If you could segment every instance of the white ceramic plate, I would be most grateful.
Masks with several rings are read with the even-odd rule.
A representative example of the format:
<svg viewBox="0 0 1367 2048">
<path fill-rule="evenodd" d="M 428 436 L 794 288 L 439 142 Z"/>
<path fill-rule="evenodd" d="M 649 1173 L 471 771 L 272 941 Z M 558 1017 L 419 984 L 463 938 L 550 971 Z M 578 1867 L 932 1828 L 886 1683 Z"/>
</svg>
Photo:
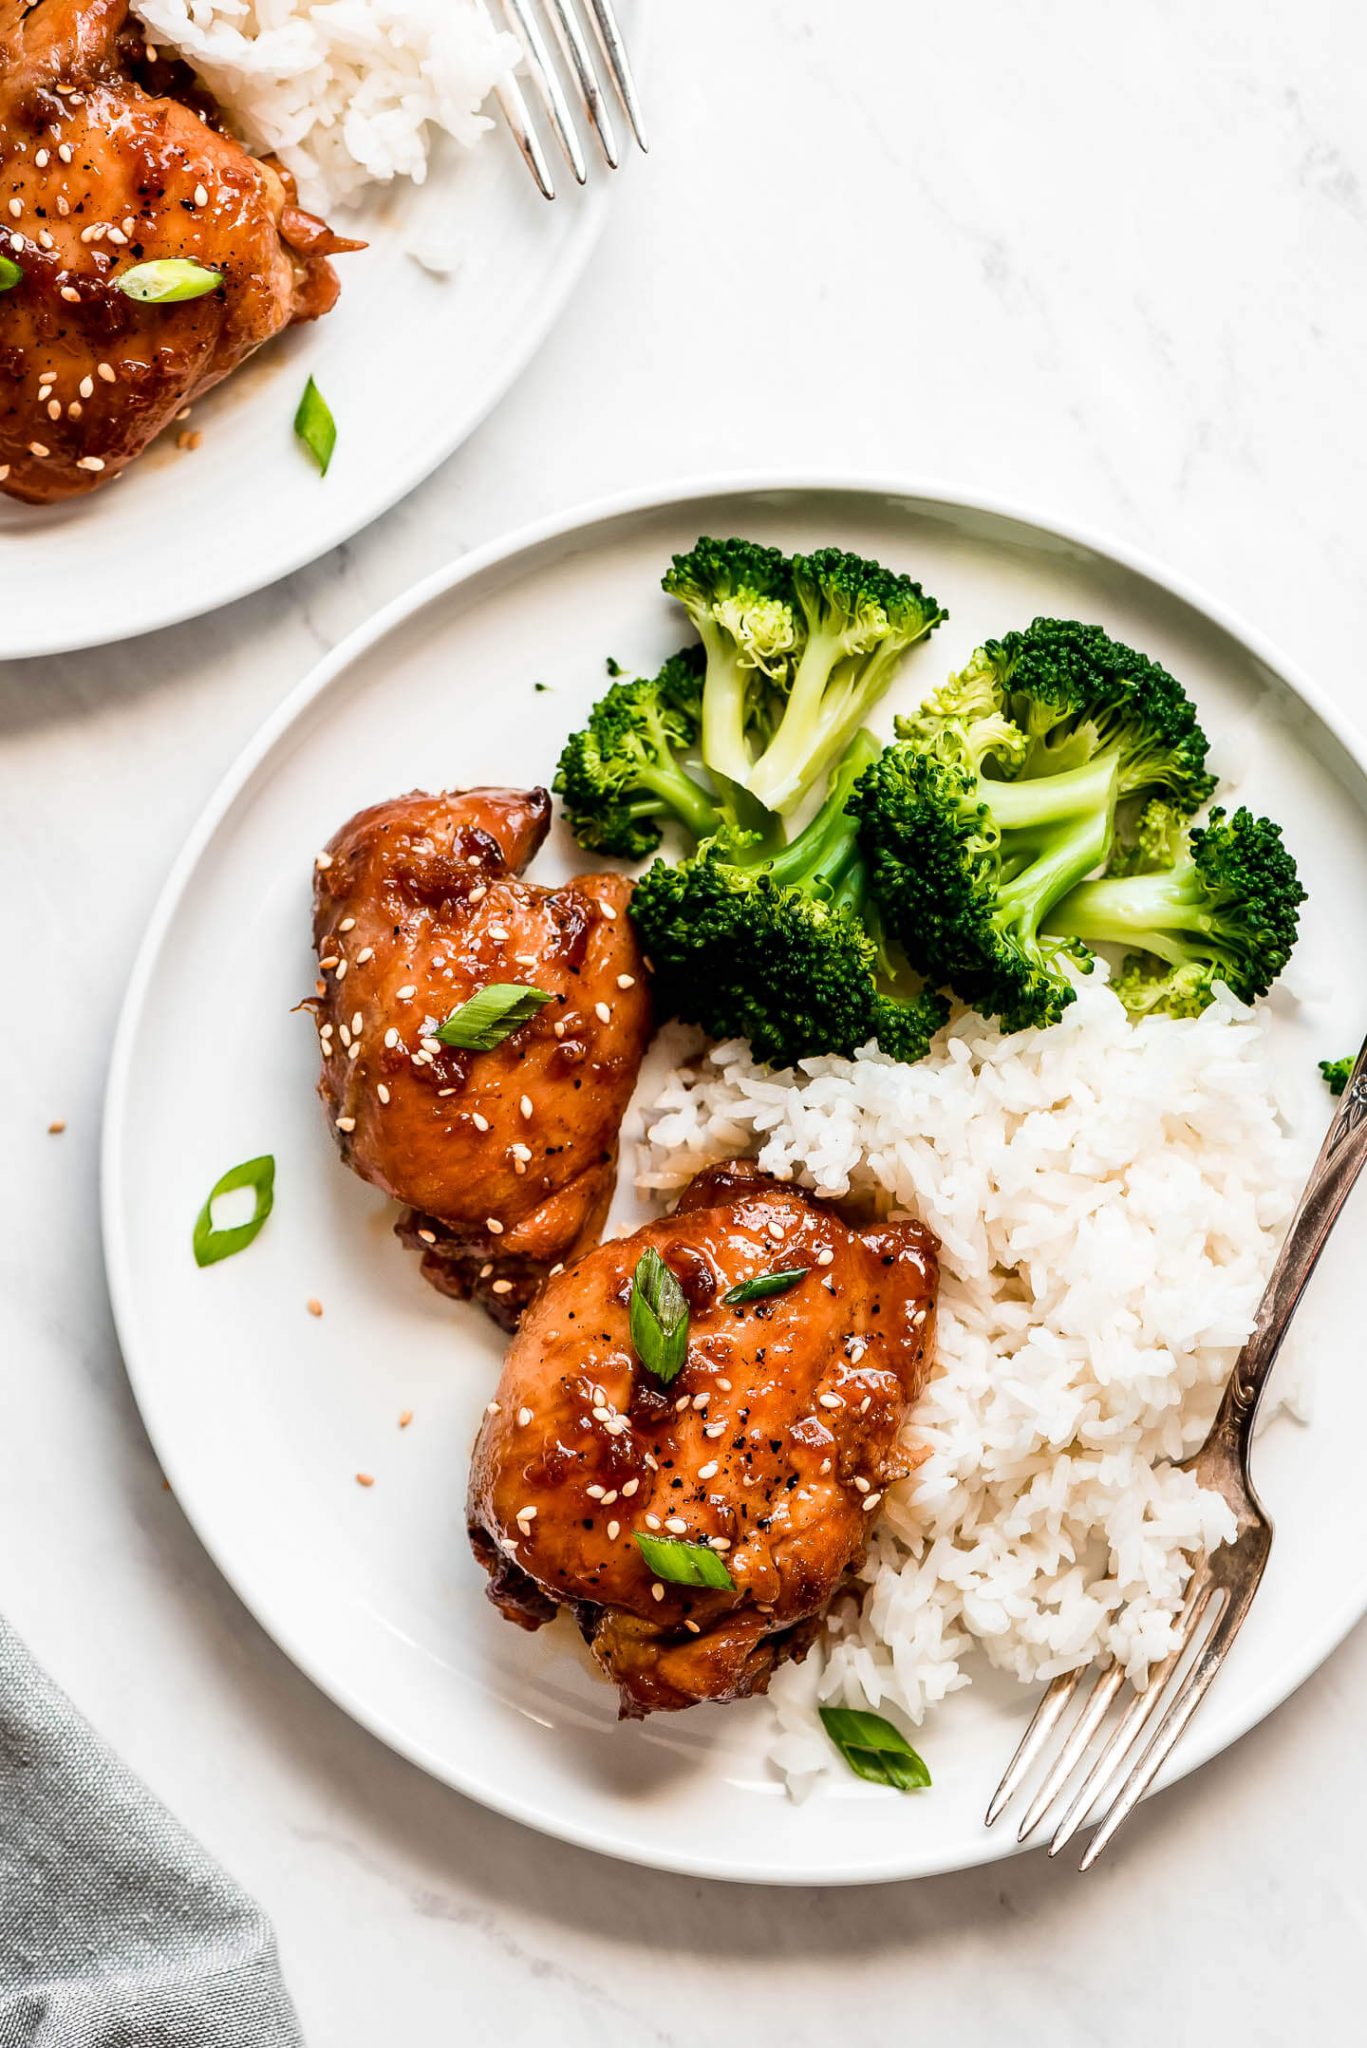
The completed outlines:
<svg viewBox="0 0 1367 2048">
<path fill-rule="evenodd" d="M 325 320 L 284 334 L 193 408 L 191 427 L 204 435 L 199 449 L 181 452 L 169 431 L 112 487 L 66 505 L 35 509 L 0 496 L 0 544 L 6 596 L 6 656 L 39 656 L 107 643 L 192 618 L 265 587 L 342 543 L 412 490 L 467 439 L 544 341 L 592 251 L 615 179 L 597 161 L 582 192 L 561 165 L 555 203 L 541 199 L 503 123 L 471 153 L 445 148 L 426 187 L 379 188 L 362 213 L 335 216 L 337 229 L 369 239 L 367 250 L 335 259 L 343 292 Z M 338 443 L 327 477 L 321 479 L 291 430 L 308 375 L 314 375 L 338 422 Z M 412 240 L 459 253 L 454 272 L 435 276 L 405 251 Z M 637 0 L 622 0 L 621 16 L 639 61 L 643 24 Z"/>
<path fill-rule="evenodd" d="M 361 1722 L 444 1781 L 543 1830 L 643 1863 L 736 1879 L 830 1883 L 926 1874 L 1005 1854 L 1011 1835 L 983 1830 L 980 1815 L 1030 1704 L 1029 1694 L 990 1678 L 952 1700 L 923 1731 L 934 1791 L 904 1800 L 836 1774 L 803 1806 L 791 1805 L 763 1761 L 768 1710 L 762 1701 L 620 1726 L 568 1623 L 528 1637 L 494 1613 L 466 1545 L 462 1515 L 468 1447 L 499 1368 L 500 1339 L 478 1312 L 438 1298 L 391 1234 L 391 1207 L 340 1167 L 314 1095 L 315 1033 L 291 1008 L 310 988 L 309 901 L 312 854 L 355 807 L 411 787 L 549 780 L 562 737 L 603 685 L 605 655 L 647 668 L 686 637 L 657 583 L 670 552 L 705 531 L 739 531 L 790 547 L 839 540 L 918 574 L 953 615 L 902 687 L 928 686 L 985 635 L 1044 611 L 1095 617 L 1169 663 L 1194 689 L 1221 759 L 1241 761 L 1241 790 L 1284 821 L 1311 894 L 1296 979 L 1314 1001 L 1274 1000 L 1279 1049 L 1316 1122 L 1329 1113 L 1313 1061 L 1358 1043 L 1364 1008 L 1367 895 L 1343 883 L 1367 870 L 1363 761 L 1324 703 L 1215 612 L 1117 551 L 982 505 L 876 487 L 736 485 L 676 491 L 592 510 L 464 560 L 393 606 L 332 656 L 276 715 L 228 778 L 174 869 L 135 970 L 113 1062 L 105 1146 L 104 1220 L 113 1301 L 135 1394 L 172 1487 L 222 1571 L 285 1650 Z M 1257 1474 L 1279 1528 L 1266 1585 L 1235 1653 L 1178 1757 L 1185 1770 L 1226 1745 L 1287 1696 L 1367 1606 L 1367 1494 L 1344 1482 L 1332 1448 L 1367 1436 L 1367 1382 L 1357 1356 L 1364 1292 L 1349 1249 L 1350 1224 L 1331 1246 L 1304 1313 L 1320 1371 L 1312 1425 L 1275 1422 L 1261 1443 Z M 201 1273 L 190 1258 L 190 1225 L 210 1184 L 232 1163 L 269 1149 L 279 1160 L 275 1215 L 250 1252 Z M 559 827 L 535 872 L 552 878 L 575 864 Z"/>
</svg>

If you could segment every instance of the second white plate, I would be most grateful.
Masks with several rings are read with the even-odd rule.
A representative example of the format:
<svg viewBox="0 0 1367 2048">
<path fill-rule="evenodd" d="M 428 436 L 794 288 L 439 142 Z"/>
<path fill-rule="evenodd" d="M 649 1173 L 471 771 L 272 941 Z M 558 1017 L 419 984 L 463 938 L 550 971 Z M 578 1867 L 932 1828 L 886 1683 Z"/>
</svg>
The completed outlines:
<svg viewBox="0 0 1367 2048">
<path fill-rule="evenodd" d="M 333 655 L 268 725 L 228 780 L 175 869 L 136 968 L 112 1066 L 103 1205 L 110 1281 L 130 1378 L 167 1476 L 204 1542 L 247 1604 L 293 1658 L 364 1724 L 447 1783 L 549 1832 L 640 1862 L 728 1878 L 827 1883 L 919 1875 L 1005 1854 L 1011 1836 L 982 1829 L 981 1814 L 1031 1703 L 1018 1687 L 988 1678 L 953 1699 L 922 1731 L 935 1789 L 907 1800 L 835 1775 L 802 1806 L 791 1805 L 764 1761 L 768 1711 L 762 1700 L 622 1726 L 567 1624 L 528 1638 L 491 1609 L 466 1543 L 463 1512 L 468 1447 L 498 1370 L 500 1337 L 478 1313 L 437 1297 L 393 1238 L 391 1207 L 339 1167 L 315 1096 L 315 1034 L 290 1008 L 310 989 L 309 902 L 312 854 L 355 807 L 415 786 L 549 781 L 562 739 L 604 684 L 605 655 L 644 669 L 686 638 L 657 585 L 671 551 L 706 531 L 739 531 L 792 548 L 837 540 L 916 573 L 952 614 L 901 686 L 914 693 L 958 664 L 978 639 L 1044 611 L 1096 618 L 1166 661 L 1193 689 L 1221 762 L 1238 763 L 1241 792 L 1283 821 L 1310 891 L 1296 980 L 1315 1000 L 1274 1002 L 1276 1045 L 1315 1122 L 1329 1113 L 1313 1062 L 1358 1043 L 1366 1004 L 1367 896 L 1345 880 L 1367 871 L 1364 768 L 1328 710 L 1212 609 L 1111 549 L 982 505 L 889 489 L 773 485 L 682 490 L 595 510 L 486 551 L 411 594 Z M 1346 1225 L 1331 1247 L 1304 1312 L 1319 1374 L 1311 1426 L 1277 1422 L 1261 1441 L 1256 1470 L 1279 1531 L 1265 1585 L 1236 1651 L 1176 1759 L 1187 1770 L 1246 1730 L 1303 1679 L 1367 1606 L 1367 1493 L 1332 1481 L 1331 1449 L 1367 1437 L 1367 1383 L 1355 1356 L 1364 1300 Z M 201 1273 L 190 1258 L 190 1228 L 208 1187 L 228 1165 L 266 1150 L 278 1157 L 276 1212 L 250 1252 Z M 534 871 L 547 879 L 582 864 L 560 828 Z"/>
</svg>

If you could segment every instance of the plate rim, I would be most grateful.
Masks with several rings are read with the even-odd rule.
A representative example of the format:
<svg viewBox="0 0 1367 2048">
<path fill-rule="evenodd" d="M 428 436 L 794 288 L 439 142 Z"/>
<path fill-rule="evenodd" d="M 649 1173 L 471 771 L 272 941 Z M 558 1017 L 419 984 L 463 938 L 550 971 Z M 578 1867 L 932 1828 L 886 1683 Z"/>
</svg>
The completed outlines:
<svg viewBox="0 0 1367 2048">
<path fill-rule="evenodd" d="M 359 660 L 436 600 L 578 531 L 707 499 L 822 495 L 905 503 L 1004 520 L 1087 551 L 1147 580 L 1230 637 L 1309 708 L 1367 783 L 1367 734 L 1268 638 L 1193 580 L 1094 526 L 935 479 L 864 471 L 758 469 L 698 473 L 600 495 L 524 524 L 447 562 L 383 605 L 315 663 L 260 725 L 219 780 L 171 864 L 137 948 L 113 1039 L 101 1121 L 99 1188 L 102 1248 L 115 1332 L 142 1426 L 193 1533 L 233 1593 L 278 1647 L 326 1697 L 392 1750 L 463 1796 L 543 1834 L 644 1867 L 721 1881 L 790 1886 L 894 1882 L 970 1869 L 1035 1846 L 985 1833 L 970 1856 L 917 1858 L 915 1833 L 909 1830 L 904 1853 L 885 1852 L 836 1871 L 798 1863 L 781 1872 L 746 1856 L 726 1861 L 665 1843 L 652 1855 L 607 1824 L 547 1815 L 514 1787 L 483 1779 L 477 1769 L 454 1768 L 326 1670 L 269 1600 L 241 1584 L 217 1535 L 204 1529 L 179 1484 L 177 1463 L 145 1409 L 137 1351 L 135 1288 L 118 1199 L 125 1151 L 129 1079 L 149 988 L 173 919 L 203 856 L 244 788 L 300 716 Z M 1249 1688 L 1232 1734 L 1203 1740 L 1199 1722 L 1147 1794 L 1164 1790 L 1240 1740 L 1290 1698 L 1367 1614 L 1367 1573 L 1361 1586 L 1331 1603 L 1321 1627 L 1262 1684 Z"/>
</svg>

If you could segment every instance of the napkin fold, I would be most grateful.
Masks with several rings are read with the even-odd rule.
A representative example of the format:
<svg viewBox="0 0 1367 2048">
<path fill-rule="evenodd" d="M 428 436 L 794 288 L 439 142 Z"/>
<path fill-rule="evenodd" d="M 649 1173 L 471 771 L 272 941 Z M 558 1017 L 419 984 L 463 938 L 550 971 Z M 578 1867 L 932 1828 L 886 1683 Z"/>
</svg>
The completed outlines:
<svg viewBox="0 0 1367 2048">
<path fill-rule="evenodd" d="M 263 1914 L 102 1743 L 0 1618 L 0 2048 L 302 2048 L 297 2023 L 278 1970 L 273 1932 Z"/>
</svg>

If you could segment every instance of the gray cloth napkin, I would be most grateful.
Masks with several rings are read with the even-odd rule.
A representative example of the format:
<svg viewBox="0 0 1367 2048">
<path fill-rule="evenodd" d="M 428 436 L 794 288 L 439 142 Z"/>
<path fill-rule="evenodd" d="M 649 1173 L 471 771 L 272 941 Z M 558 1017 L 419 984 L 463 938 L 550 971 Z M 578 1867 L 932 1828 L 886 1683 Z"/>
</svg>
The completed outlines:
<svg viewBox="0 0 1367 2048">
<path fill-rule="evenodd" d="M 0 2048 L 300 2048 L 301 2037 L 278 1970 L 273 1933 L 262 1913 L 104 1746 L 57 1688 L 39 1671 L 10 1627 L 0 1618 Z"/>
</svg>

